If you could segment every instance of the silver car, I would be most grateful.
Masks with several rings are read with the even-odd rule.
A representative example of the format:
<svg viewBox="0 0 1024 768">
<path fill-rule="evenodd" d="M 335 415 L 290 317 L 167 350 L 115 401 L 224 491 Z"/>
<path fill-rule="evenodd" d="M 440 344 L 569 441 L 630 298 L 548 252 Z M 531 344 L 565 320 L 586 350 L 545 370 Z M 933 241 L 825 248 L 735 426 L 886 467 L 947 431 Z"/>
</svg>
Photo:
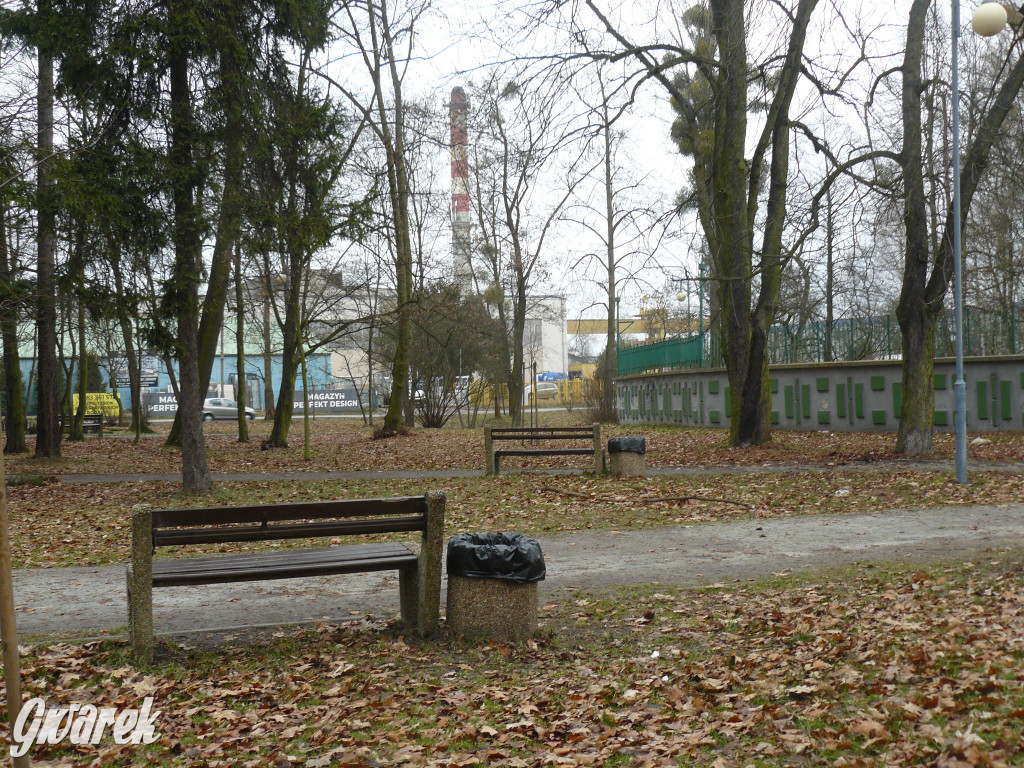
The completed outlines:
<svg viewBox="0 0 1024 768">
<path fill-rule="evenodd" d="M 555 400 L 559 395 L 559 390 L 556 382 L 537 382 L 536 385 L 526 384 L 524 391 L 524 405 L 532 405 L 534 398 L 534 391 L 536 391 L 536 398 L 539 400 Z"/>
<path fill-rule="evenodd" d="M 233 400 L 225 398 L 209 398 L 204 401 L 202 415 L 203 421 L 212 421 L 216 419 L 237 419 L 238 415 L 238 404 Z M 251 421 L 255 419 L 255 410 L 246 406 L 245 411 L 246 418 Z"/>
</svg>

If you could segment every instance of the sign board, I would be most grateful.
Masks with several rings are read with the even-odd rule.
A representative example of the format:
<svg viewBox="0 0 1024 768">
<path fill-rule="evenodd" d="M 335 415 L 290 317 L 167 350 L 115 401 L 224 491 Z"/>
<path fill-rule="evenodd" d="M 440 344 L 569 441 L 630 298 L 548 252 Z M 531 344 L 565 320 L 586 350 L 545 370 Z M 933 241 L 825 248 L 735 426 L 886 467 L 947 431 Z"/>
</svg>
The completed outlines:
<svg viewBox="0 0 1024 768">
<path fill-rule="evenodd" d="M 174 393 L 142 393 L 142 402 L 144 410 L 147 416 L 152 417 L 172 416 L 176 413 L 178 406 Z"/>
<path fill-rule="evenodd" d="M 102 392 L 98 393 L 86 393 L 86 415 L 101 415 L 105 417 L 118 418 L 120 415 L 120 404 L 113 394 L 108 392 Z M 73 393 L 72 400 L 73 411 L 77 412 L 79 397 L 79 393 Z"/>
<path fill-rule="evenodd" d="M 145 355 L 141 357 L 140 380 L 140 387 L 154 387 L 159 385 L 159 360 L 156 356 Z M 113 375 L 119 388 L 130 388 L 130 380 L 128 372 L 127 362 L 126 358 L 114 358 L 110 362 Z"/>
<path fill-rule="evenodd" d="M 359 401 L 355 389 L 350 387 L 346 387 L 340 390 L 321 392 L 311 392 L 308 396 L 309 410 L 314 413 L 355 411 L 359 410 Z M 293 403 L 293 413 L 297 415 L 302 413 L 305 393 L 300 390 L 295 392 Z"/>
</svg>

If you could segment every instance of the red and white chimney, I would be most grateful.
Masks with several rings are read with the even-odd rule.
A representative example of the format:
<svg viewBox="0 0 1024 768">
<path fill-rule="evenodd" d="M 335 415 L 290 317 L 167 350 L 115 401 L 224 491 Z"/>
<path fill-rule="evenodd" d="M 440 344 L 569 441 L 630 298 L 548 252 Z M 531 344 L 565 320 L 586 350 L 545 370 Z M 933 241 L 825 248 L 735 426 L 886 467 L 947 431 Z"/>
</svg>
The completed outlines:
<svg viewBox="0 0 1024 768">
<path fill-rule="evenodd" d="M 470 235 L 470 204 L 468 170 L 467 131 L 467 119 L 469 104 L 465 91 L 460 87 L 454 87 L 451 93 L 450 109 L 452 197 L 452 241 L 453 273 L 456 281 L 466 293 L 473 290 Z"/>
</svg>

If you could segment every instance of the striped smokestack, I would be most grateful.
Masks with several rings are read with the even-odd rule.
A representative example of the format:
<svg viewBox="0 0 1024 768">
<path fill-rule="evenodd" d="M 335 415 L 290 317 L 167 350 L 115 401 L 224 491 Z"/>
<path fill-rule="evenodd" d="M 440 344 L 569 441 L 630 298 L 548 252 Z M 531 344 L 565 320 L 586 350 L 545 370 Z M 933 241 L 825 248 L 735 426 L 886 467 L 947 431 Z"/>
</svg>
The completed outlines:
<svg viewBox="0 0 1024 768">
<path fill-rule="evenodd" d="M 469 104 L 464 90 L 460 87 L 454 87 L 451 93 L 450 111 L 451 133 L 452 214 L 452 239 L 453 271 L 456 282 L 467 293 L 473 290 L 470 251 L 470 213 L 467 146 L 467 117 Z"/>
</svg>

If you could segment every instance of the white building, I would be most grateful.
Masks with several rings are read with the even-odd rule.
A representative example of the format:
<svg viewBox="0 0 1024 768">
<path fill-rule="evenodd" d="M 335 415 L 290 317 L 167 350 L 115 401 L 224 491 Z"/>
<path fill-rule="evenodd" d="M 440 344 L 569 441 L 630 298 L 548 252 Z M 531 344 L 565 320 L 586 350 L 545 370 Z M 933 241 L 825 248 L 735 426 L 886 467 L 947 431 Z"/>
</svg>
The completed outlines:
<svg viewBox="0 0 1024 768">
<path fill-rule="evenodd" d="M 538 374 L 544 372 L 567 373 L 569 364 L 569 351 L 566 316 L 566 300 L 564 296 L 549 295 L 529 297 L 524 332 L 523 344 L 524 362 L 528 369 L 535 362 Z"/>
</svg>

